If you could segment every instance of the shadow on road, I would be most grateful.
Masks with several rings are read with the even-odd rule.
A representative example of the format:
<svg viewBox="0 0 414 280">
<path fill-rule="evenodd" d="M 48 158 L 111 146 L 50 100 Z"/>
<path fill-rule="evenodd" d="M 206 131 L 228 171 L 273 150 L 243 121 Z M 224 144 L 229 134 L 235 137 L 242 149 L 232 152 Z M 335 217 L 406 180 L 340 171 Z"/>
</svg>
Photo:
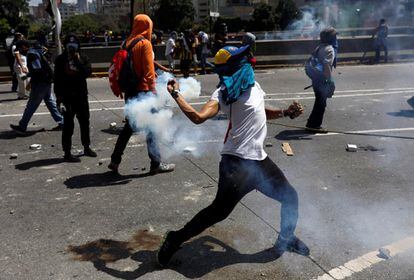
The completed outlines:
<svg viewBox="0 0 414 280">
<path fill-rule="evenodd" d="M 414 110 L 404 110 L 400 110 L 400 112 L 390 112 L 386 114 L 394 116 L 399 117 L 405 117 L 414 118 Z M 414 109 L 414 96 L 407 100 L 407 103 Z"/>
<path fill-rule="evenodd" d="M 108 134 L 113 135 L 119 135 L 121 132 L 123 128 L 124 127 L 120 127 L 116 128 L 112 129 L 113 128 L 102 129 L 101 131 Z"/>
<path fill-rule="evenodd" d="M 29 162 L 27 162 L 15 165 L 15 168 L 19 170 L 27 170 L 36 167 L 40 167 L 53 165 L 63 163 L 64 161 L 64 160 L 61 156 L 60 158 L 56 158 L 46 159 L 37 160 Z"/>
<path fill-rule="evenodd" d="M 285 130 L 278 133 L 275 137 L 276 139 L 281 140 L 312 140 L 312 133 L 303 129 L 298 129 L 300 130 L 295 129 L 297 130 Z"/>
<path fill-rule="evenodd" d="M 17 101 L 19 100 L 16 98 L 12 98 L 10 99 L 0 99 L 0 103 L 10 102 Z M 8 93 L 6 92 L 0 92 L 0 94 L 3 93 Z"/>
<path fill-rule="evenodd" d="M 80 261 L 88 261 L 92 262 L 97 270 L 104 272 L 114 277 L 122 279 L 136 279 L 149 273 L 163 269 L 156 262 L 156 251 L 162 239 L 160 236 L 141 230 L 136 233 L 131 240 L 127 241 L 106 240 L 102 239 L 78 246 L 69 246 L 67 251 L 74 255 L 73 259 Z M 172 259 L 172 263 L 168 268 L 174 270 L 186 277 L 192 279 L 201 277 L 215 270 L 231 265 L 241 263 L 267 263 L 278 259 L 281 255 L 269 249 L 264 250 L 253 254 L 242 254 L 230 246 L 215 238 L 210 236 L 203 236 L 185 244 Z M 112 268 L 117 265 L 107 265 L 111 263 L 115 263 L 119 260 L 129 258 L 140 263 L 137 269 L 133 271 L 128 271 Z"/>
<path fill-rule="evenodd" d="M 132 179 L 141 178 L 152 176 L 152 174 L 148 172 L 147 173 L 126 175 L 122 175 L 115 173 L 111 171 L 107 171 L 109 172 L 101 173 L 87 174 L 75 176 L 68 179 L 63 183 L 69 188 L 75 189 L 93 187 L 101 187 L 128 184 Z"/>
<path fill-rule="evenodd" d="M 25 134 L 19 134 L 12 130 L 9 130 L 0 132 L 0 139 L 2 140 L 6 140 L 15 139 L 21 137 L 29 137 L 34 135 L 39 132 L 43 132 L 46 130 L 43 128 L 38 130 L 32 130 L 28 131 L 27 130 Z"/>
<path fill-rule="evenodd" d="M 401 110 L 398 112 L 388 112 L 387 114 L 392 116 L 399 117 L 403 117 L 414 118 L 414 110 Z"/>
</svg>

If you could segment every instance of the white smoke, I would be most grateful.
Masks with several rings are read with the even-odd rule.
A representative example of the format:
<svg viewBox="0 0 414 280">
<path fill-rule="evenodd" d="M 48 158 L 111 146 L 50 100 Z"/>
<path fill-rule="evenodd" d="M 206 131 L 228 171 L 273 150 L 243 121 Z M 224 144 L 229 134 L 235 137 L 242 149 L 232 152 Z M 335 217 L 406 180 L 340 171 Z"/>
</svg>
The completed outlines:
<svg viewBox="0 0 414 280">
<path fill-rule="evenodd" d="M 160 146 L 163 150 L 163 157 L 168 157 L 179 154 L 184 152 L 193 154 L 195 156 L 201 156 L 203 149 L 203 141 L 212 133 L 205 129 L 197 127 L 179 113 L 175 118 L 173 112 L 173 108 L 178 106 L 167 90 L 167 82 L 174 78 L 170 73 L 163 73 L 158 76 L 156 84 L 156 94 L 150 93 L 128 101 L 125 106 L 125 115 L 134 131 L 140 131 L 146 133 L 150 131 L 155 135 Z M 192 77 L 178 79 L 181 95 L 187 100 L 198 98 L 201 92 L 201 86 L 199 82 Z"/>
</svg>

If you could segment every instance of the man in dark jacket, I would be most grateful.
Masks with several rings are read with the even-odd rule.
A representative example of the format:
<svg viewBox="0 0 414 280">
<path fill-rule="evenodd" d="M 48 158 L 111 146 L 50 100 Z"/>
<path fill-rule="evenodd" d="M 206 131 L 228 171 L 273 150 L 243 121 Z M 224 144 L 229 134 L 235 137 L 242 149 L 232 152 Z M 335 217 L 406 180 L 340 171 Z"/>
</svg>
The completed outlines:
<svg viewBox="0 0 414 280">
<path fill-rule="evenodd" d="M 43 50 L 39 43 L 28 50 L 27 57 L 27 64 L 29 72 L 28 76 L 30 77 L 31 91 L 27 104 L 22 117 L 18 125 L 11 124 L 10 127 L 19 134 L 25 134 L 29 121 L 43 100 L 45 103 L 53 118 L 59 125 L 52 130 L 60 130 L 63 125 L 63 118 L 57 108 L 56 101 L 51 91 L 51 84 L 53 80 L 53 71 L 44 55 Z M 27 45 L 29 43 L 23 43 Z"/>
<path fill-rule="evenodd" d="M 90 147 L 89 118 L 90 118 L 88 99 L 87 79 L 91 74 L 91 65 L 89 60 L 85 55 L 81 55 L 80 50 L 80 43 L 76 35 L 70 34 L 64 40 L 65 51 L 55 59 L 55 80 L 54 89 L 59 107 L 62 102 L 64 106 L 62 109 L 65 121 L 62 136 L 62 144 L 64 152 L 64 159 L 69 162 L 80 162 L 80 158 L 71 155 L 72 137 L 74 129 L 74 117 L 76 116 L 79 122 L 81 135 L 81 141 L 84 148 L 84 156 L 94 157 L 98 156 Z"/>
</svg>

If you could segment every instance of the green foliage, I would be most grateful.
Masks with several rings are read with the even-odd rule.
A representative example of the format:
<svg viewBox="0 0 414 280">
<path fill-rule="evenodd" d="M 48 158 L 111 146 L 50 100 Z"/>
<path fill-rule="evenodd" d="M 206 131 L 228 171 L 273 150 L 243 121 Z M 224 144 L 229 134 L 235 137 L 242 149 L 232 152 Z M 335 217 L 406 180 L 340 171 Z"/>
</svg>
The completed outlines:
<svg viewBox="0 0 414 280">
<path fill-rule="evenodd" d="M 10 26 L 8 22 L 5 18 L 1 18 L 3 19 L 0 19 L 0 42 L 4 42 L 5 39 L 10 32 L 11 27 Z"/>
<path fill-rule="evenodd" d="M 302 15 L 300 11 L 293 0 L 280 0 L 274 12 L 275 23 L 277 24 L 279 28 L 283 30 L 287 28 L 291 22 L 292 23 L 295 20 L 300 19 Z"/>
<path fill-rule="evenodd" d="M 266 30 L 266 31 L 273 30 L 275 27 L 275 19 L 272 12 L 272 8 L 271 6 L 264 3 L 262 3 L 255 8 L 253 12 L 252 19 L 250 23 L 250 27 L 249 29 L 253 31 L 257 31 Z M 283 2 L 285 1 L 281 1 L 279 2 Z"/>
<path fill-rule="evenodd" d="M 9 25 L 13 28 L 17 28 L 22 22 L 22 15 L 23 15 L 28 12 L 28 2 L 25 0 L 2 0 L 1 3 L 0 15 L 0 19 L 6 19 Z"/>
<path fill-rule="evenodd" d="M 229 33 L 238 32 L 247 29 L 248 25 L 248 21 L 244 21 L 239 17 L 220 17 L 214 22 L 213 31 L 213 32 L 217 32 L 220 28 L 221 23 L 226 23 L 228 30 Z"/>
<path fill-rule="evenodd" d="M 98 18 L 95 15 L 91 14 L 85 14 L 81 15 L 76 15 L 69 18 L 65 21 L 63 22 L 62 29 L 63 33 L 68 34 L 66 33 L 74 32 L 72 33 L 82 34 L 87 31 L 94 32 L 98 32 L 101 26 L 100 26 Z"/>
<path fill-rule="evenodd" d="M 158 4 L 158 8 L 154 12 L 154 16 L 152 17 L 155 21 L 157 28 L 165 31 L 172 30 L 182 30 L 187 29 L 192 27 L 194 20 L 195 11 L 191 0 L 160 0 Z"/>
</svg>

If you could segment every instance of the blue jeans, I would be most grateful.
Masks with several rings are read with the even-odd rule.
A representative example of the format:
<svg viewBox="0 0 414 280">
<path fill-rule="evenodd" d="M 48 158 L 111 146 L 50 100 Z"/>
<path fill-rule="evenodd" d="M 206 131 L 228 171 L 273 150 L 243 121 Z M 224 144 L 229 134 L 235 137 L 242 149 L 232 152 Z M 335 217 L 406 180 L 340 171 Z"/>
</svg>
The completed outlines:
<svg viewBox="0 0 414 280">
<path fill-rule="evenodd" d="M 134 131 L 129 123 L 127 118 L 123 129 L 120 134 L 118 138 L 113 152 L 111 156 L 111 161 L 116 164 L 120 164 L 125 149 Z M 155 135 L 150 131 L 148 130 L 146 138 L 148 154 L 150 158 L 151 162 L 151 169 L 157 168 L 160 165 L 161 159 L 159 148 Z M 152 94 L 151 92 L 140 92 L 133 95 L 131 94 L 126 95 L 126 102 L 130 99 L 137 98 L 145 94 L 145 95 Z"/>
<path fill-rule="evenodd" d="M 384 61 L 387 62 L 388 62 L 388 54 L 387 39 L 385 38 L 377 38 L 375 42 L 375 62 L 377 62 L 377 64 L 380 60 L 380 53 L 383 48 L 384 51 Z"/>
<path fill-rule="evenodd" d="M 57 108 L 56 101 L 54 97 L 51 92 L 51 84 L 47 83 L 33 83 L 30 95 L 25 109 L 22 118 L 19 123 L 20 127 L 25 130 L 26 130 L 31 118 L 35 112 L 38 108 L 43 99 L 54 120 L 59 124 L 63 124 L 63 118 Z"/>
<path fill-rule="evenodd" d="M 306 126 L 312 128 L 317 128 L 321 127 L 323 120 L 324 115 L 327 102 L 327 98 L 331 98 L 333 94 L 335 89 L 335 85 L 333 81 L 328 83 L 323 81 L 319 82 L 314 82 L 313 87 L 315 96 L 315 100 L 313 108 L 311 113 L 308 119 Z"/>
</svg>

